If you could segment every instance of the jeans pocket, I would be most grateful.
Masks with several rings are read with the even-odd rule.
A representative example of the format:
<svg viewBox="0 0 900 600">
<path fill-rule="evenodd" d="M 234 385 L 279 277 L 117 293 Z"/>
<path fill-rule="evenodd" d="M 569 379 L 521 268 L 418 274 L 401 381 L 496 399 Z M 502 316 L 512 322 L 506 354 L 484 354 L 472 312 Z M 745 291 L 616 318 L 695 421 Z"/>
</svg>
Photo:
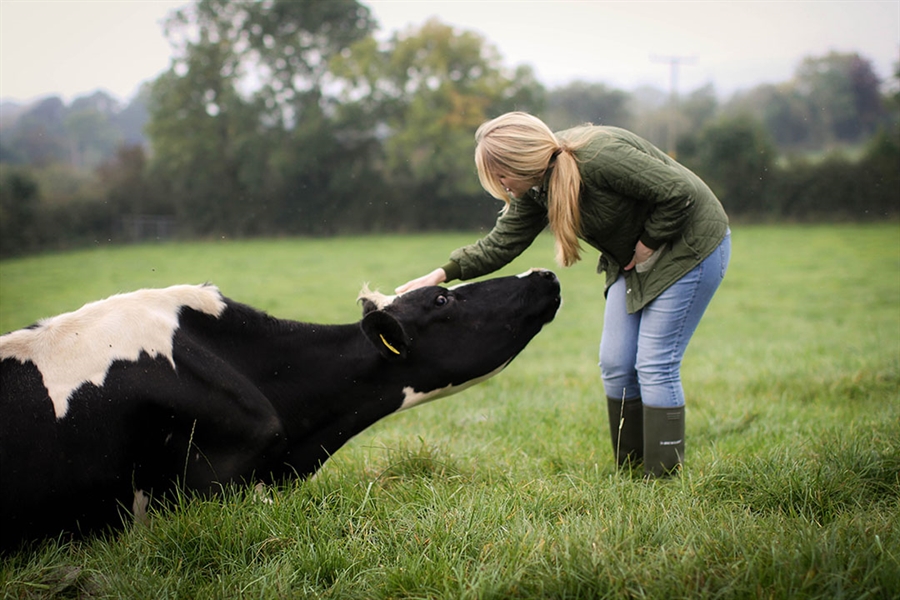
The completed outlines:
<svg viewBox="0 0 900 600">
<path fill-rule="evenodd" d="M 717 249 L 716 252 L 720 257 L 720 278 L 724 279 L 726 273 L 730 262 L 731 250 L 731 240 L 730 229 Z"/>
</svg>

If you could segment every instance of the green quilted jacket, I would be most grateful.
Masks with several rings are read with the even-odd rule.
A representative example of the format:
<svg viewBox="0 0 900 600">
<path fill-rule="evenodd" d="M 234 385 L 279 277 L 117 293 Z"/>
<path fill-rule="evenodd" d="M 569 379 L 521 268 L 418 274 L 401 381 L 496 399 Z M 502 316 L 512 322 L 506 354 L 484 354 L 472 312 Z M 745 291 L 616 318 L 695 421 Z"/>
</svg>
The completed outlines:
<svg viewBox="0 0 900 600">
<path fill-rule="evenodd" d="M 728 218 L 716 196 L 700 178 L 650 143 L 628 131 L 614 127 L 596 126 L 594 139 L 576 152 L 583 184 L 580 202 L 582 225 L 581 239 L 601 252 L 597 272 L 606 274 L 606 291 L 623 272 L 627 282 L 627 309 L 632 313 L 639 310 L 708 256 L 724 238 L 728 230 Z M 498 270 L 522 253 L 548 224 L 546 178 L 543 185 L 533 188 L 520 199 L 512 199 L 507 211 L 500 216 L 491 232 L 475 243 L 455 250 L 444 267 L 448 280 L 475 278 Z M 643 272 L 622 270 L 631 260 L 638 240 L 655 251 L 652 267 Z M 558 138 L 565 139 L 567 131 L 557 133 Z"/>
</svg>

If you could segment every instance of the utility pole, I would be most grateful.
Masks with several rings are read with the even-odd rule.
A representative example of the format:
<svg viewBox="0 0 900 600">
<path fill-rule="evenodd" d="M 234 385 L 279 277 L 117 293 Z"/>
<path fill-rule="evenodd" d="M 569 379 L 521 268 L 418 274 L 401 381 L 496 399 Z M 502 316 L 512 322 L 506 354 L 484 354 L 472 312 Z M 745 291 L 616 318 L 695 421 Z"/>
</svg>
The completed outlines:
<svg viewBox="0 0 900 600">
<path fill-rule="evenodd" d="M 695 57 L 671 56 L 650 56 L 653 62 L 667 63 L 670 67 L 670 89 L 668 131 L 667 134 L 667 152 L 672 158 L 676 158 L 677 128 L 677 121 L 678 115 L 677 111 L 678 101 L 678 74 L 679 66 L 683 64 L 691 64 L 696 61 Z"/>
</svg>

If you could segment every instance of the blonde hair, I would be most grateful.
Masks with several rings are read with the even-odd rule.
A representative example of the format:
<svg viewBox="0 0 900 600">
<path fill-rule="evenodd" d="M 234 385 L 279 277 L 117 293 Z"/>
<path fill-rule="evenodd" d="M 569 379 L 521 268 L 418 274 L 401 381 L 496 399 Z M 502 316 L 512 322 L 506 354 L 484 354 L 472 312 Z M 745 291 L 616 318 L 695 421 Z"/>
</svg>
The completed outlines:
<svg viewBox="0 0 900 600">
<path fill-rule="evenodd" d="M 501 175 L 539 184 L 549 169 L 548 196 L 548 220 L 555 239 L 557 264 L 569 267 L 580 259 L 581 248 L 578 238 L 581 233 L 580 196 L 582 182 L 574 152 L 590 140 L 586 129 L 569 140 L 560 140 L 541 119 L 523 112 L 510 112 L 482 124 L 476 131 L 475 161 L 481 186 L 492 196 L 505 202 L 507 210 L 510 204 L 509 193 L 500 182 Z"/>
</svg>

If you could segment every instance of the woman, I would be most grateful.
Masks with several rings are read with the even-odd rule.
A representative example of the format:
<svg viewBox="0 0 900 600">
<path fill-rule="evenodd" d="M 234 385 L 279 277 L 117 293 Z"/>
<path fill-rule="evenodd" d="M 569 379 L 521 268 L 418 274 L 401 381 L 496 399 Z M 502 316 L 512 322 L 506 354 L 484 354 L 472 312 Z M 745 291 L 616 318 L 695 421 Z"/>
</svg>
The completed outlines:
<svg viewBox="0 0 900 600">
<path fill-rule="evenodd" d="M 640 137 L 619 128 L 587 125 L 554 134 L 538 117 L 514 111 L 482 124 L 476 132 L 475 160 L 481 185 L 493 196 L 507 203 L 491 232 L 475 243 L 452 252 L 448 264 L 397 288 L 397 293 L 456 279 L 470 279 L 493 272 L 520 255 L 549 223 L 555 239 L 558 264 L 569 267 L 580 259 L 582 240 L 601 252 L 598 271 L 606 274 L 606 303 L 600 349 L 600 366 L 607 402 L 613 450 L 619 467 L 643 461 L 645 476 L 658 477 L 680 468 L 684 452 L 684 396 L 679 372 L 684 351 L 707 306 L 725 274 L 730 255 L 728 219 L 714 193 L 695 174 Z"/>
</svg>

